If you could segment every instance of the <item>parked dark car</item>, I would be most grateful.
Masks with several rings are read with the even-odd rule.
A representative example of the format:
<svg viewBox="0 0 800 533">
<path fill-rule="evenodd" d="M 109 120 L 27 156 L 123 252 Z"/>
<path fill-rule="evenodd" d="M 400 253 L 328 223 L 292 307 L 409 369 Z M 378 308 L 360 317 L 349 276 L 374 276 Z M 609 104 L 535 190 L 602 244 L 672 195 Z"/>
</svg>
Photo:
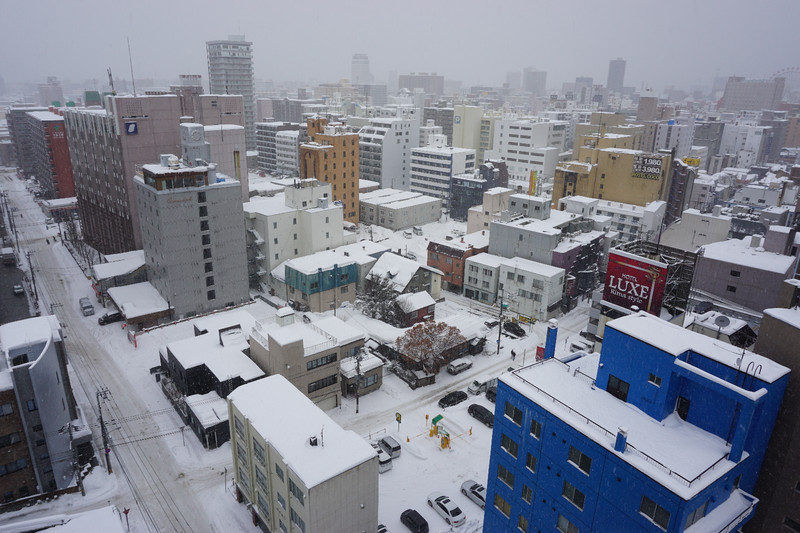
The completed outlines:
<svg viewBox="0 0 800 533">
<path fill-rule="evenodd" d="M 497 388 L 496 385 L 492 385 L 494 386 L 489 387 L 486 392 L 486 399 L 494 403 L 496 399 Z"/>
<path fill-rule="evenodd" d="M 514 322 L 505 322 L 502 327 L 508 332 L 518 337 L 524 337 L 526 334 L 523 328 L 518 324 Z"/>
<path fill-rule="evenodd" d="M 98 325 L 105 325 L 116 322 L 123 321 L 124 317 L 121 312 L 115 312 L 113 313 L 107 313 L 102 316 L 98 318 Z"/>
<path fill-rule="evenodd" d="M 444 408 L 456 405 L 466 400 L 468 397 L 467 393 L 463 391 L 454 391 L 449 393 L 439 400 L 438 404 L 440 408 Z"/>
<path fill-rule="evenodd" d="M 494 427 L 493 426 L 493 413 L 489 410 L 481 405 L 477 404 L 471 404 L 468 408 L 468 413 L 477 420 L 485 425 L 490 428 Z"/>
<path fill-rule="evenodd" d="M 401 515 L 401 522 L 413 532 L 416 533 L 429 533 L 429 527 L 427 522 L 415 509 L 406 509 Z"/>
</svg>

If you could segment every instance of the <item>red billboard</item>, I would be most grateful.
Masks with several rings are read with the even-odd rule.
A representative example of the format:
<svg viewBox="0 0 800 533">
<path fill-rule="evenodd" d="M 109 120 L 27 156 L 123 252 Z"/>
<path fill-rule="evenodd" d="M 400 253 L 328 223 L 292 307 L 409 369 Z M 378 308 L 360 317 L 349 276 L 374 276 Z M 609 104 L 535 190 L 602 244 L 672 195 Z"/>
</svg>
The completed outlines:
<svg viewBox="0 0 800 533">
<path fill-rule="evenodd" d="M 610 251 L 603 298 L 607 302 L 617 305 L 626 309 L 630 309 L 634 306 L 657 316 L 660 314 L 667 274 L 667 264 L 618 250 Z"/>
</svg>

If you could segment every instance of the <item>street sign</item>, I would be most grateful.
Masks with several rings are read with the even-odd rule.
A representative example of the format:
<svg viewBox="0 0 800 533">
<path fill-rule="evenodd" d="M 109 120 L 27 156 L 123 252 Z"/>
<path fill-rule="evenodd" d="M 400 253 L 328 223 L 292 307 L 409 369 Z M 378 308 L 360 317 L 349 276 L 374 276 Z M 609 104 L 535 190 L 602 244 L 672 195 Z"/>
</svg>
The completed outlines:
<svg viewBox="0 0 800 533">
<path fill-rule="evenodd" d="M 401 418 L 402 418 L 400 413 L 398 412 L 396 412 L 395 417 L 396 417 L 396 421 L 399 423 L 401 422 Z"/>
</svg>

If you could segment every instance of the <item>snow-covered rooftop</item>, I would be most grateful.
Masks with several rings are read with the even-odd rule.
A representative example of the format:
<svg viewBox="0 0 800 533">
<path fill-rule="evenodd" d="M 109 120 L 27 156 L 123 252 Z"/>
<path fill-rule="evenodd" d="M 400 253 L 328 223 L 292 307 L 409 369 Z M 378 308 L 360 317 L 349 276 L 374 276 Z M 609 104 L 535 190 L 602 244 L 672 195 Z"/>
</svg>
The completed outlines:
<svg viewBox="0 0 800 533">
<path fill-rule="evenodd" d="M 53 113 L 49 111 L 34 111 L 27 113 L 30 116 L 41 122 L 63 122 L 64 120 L 63 116 Z"/>
<path fill-rule="evenodd" d="M 326 270 L 332 269 L 335 265 L 341 268 L 354 263 L 352 259 L 343 255 L 330 250 L 325 250 L 313 254 L 288 260 L 284 263 L 285 267 L 291 268 L 298 272 L 308 275 L 317 273 L 319 269 Z"/>
<path fill-rule="evenodd" d="M 608 322 L 606 326 L 646 343 L 676 357 L 690 350 L 734 369 L 746 368 L 751 361 L 753 368 L 762 368 L 756 377 L 770 384 L 789 372 L 787 368 L 763 356 L 736 347 L 729 344 L 662 320 L 643 311 Z"/>
<path fill-rule="evenodd" d="M 795 307 L 790 309 L 784 308 L 772 308 L 764 310 L 764 314 L 768 315 L 789 325 L 797 329 L 800 329 L 800 308 Z"/>
<path fill-rule="evenodd" d="M 259 214 L 265 216 L 269 216 L 296 211 L 296 209 L 286 205 L 285 195 L 282 192 L 271 197 L 257 196 L 250 199 L 250 201 L 243 204 L 243 208 L 246 213 L 250 213 Z"/>
<path fill-rule="evenodd" d="M 411 312 L 428 307 L 435 304 L 435 300 L 425 291 L 414 293 L 410 293 L 402 294 L 397 297 L 397 305 L 406 313 Z"/>
<path fill-rule="evenodd" d="M 302 481 L 306 488 L 310 489 L 329 479 L 377 457 L 375 450 L 361 437 L 355 433 L 343 429 L 285 378 L 279 374 L 239 387 L 228 398 L 250 422 L 253 428 L 274 447 L 285 463 Z M 309 442 L 311 436 L 318 437 L 318 446 L 312 446 Z M 283 406 L 279 409 L 264 409 L 264 405 Z"/>
<path fill-rule="evenodd" d="M 358 264 L 367 264 L 377 260 L 373 256 L 382 254 L 390 249 L 382 244 L 367 240 L 363 240 L 350 244 L 341 246 L 337 248 L 333 249 L 333 251 L 344 256 L 348 257 Z"/>
<path fill-rule="evenodd" d="M 548 277 L 551 277 L 563 274 L 565 273 L 564 269 L 523 258 L 516 257 L 512 258 L 507 258 L 500 264 Z"/>
<path fill-rule="evenodd" d="M 456 239 L 450 240 L 443 239 L 431 240 L 431 242 L 434 242 L 438 245 L 448 247 L 459 250 L 466 250 L 470 248 L 486 248 L 489 244 L 490 235 L 488 231 L 484 230 L 468 234 Z"/>
<path fill-rule="evenodd" d="M 742 239 L 734 239 L 703 245 L 703 256 L 698 260 L 710 259 L 761 270 L 784 274 L 791 272 L 796 258 L 791 256 L 787 256 L 772 252 L 767 252 L 763 248 L 750 246 L 752 236 L 747 236 Z"/>
<path fill-rule="evenodd" d="M 0 379 L 0 391 L 8 390 L 14 387 L 10 372 L 9 353 L 17 348 L 39 346 L 43 350 L 47 342 L 60 340 L 60 325 L 55 315 L 38 316 L 4 324 L 0 328 Z M 29 361 L 35 361 L 42 353 L 29 353 Z"/>
<path fill-rule="evenodd" d="M 367 372 L 376 368 L 383 366 L 383 361 L 378 357 L 369 352 L 365 352 L 360 362 L 360 371 L 362 375 Z M 355 357 L 348 357 L 341 360 L 340 365 L 340 373 L 348 378 L 352 378 L 356 376 L 358 372 L 358 369 Z"/>
<path fill-rule="evenodd" d="M 142 282 L 130 285 L 109 288 L 108 293 L 110 297 L 128 320 L 134 318 L 166 311 L 170 308 L 168 303 L 149 282 Z"/>
<path fill-rule="evenodd" d="M 220 382 L 236 377 L 239 377 L 245 381 L 250 381 L 265 375 L 263 371 L 248 357 L 239 349 L 233 347 L 220 345 L 218 336 L 210 334 L 205 334 L 174 342 L 168 344 L 167 347 L 184 369 L 188 369 L 204 365 L 211 371 Z"/>
<path fill-rule="evenodd" d="M 213 391 L 202 395 L 198 394 L 187 396 L 185 399 L 186 403 L 202 427 L 207 428 L 214 426 L 222 422 L 228 422 L 228 411 L 227 400 L 220 397 L 216 392 Z"/>
<path fill-rule="evenodd" d="M 369 277 L 384 277 L 388 278 L 396 290 L 403 291 L 408 284 L 419 269 L 422 268 L 441 275 L 441 271 L 433 268 L 422 265 L 416 261 L 401 256 L 393 253 L 384 253 L 370 270 Z"/>
<path fill-rule="evenodd" d="M 124 254 L 116 254 L 116 256 L 106 256 L 108 262 L 93 265 L 94 277 L 98 280 L 103 280 L 130 273 L 145 266 L 144 250 L 137 250 L 132 252 L 128 252 Z M 115 257 L 124 255 L 126 257 Z"/>
<path fill-rule="evenodd" d="M 498 255 L 490 254 L 487 252 L 482 252 L 484 253 L 477 254 L 467 258 L 467 261 L 478 264 L 494 268 L 498 268 L 507 259 Z"/>
<path fill-rule="evenodd" d="M 629 403 L 622 402 L 604 390 L 593 386 L 582 378 L 575 375 L 576 370 L 595 378 L 600 357 L 597 353 L 584 356 L 567 364 L 555 359 L 549 359 L 500 376 L 500 380 L 612 453 L 616 455 L 681 497 L 688 500 L 736 465 L 725 458 L 729 450 L 725 440 L 681 420 L 675 412 L 662 421 L 657 421 Z M 618 427 L 627 428 L 627 448 L 624 454 L 613 450 Z M 647 456 L 659 462 L 664 468 L 648 461 Z M 694 481 L 689 485 L 685 480 Z"/>
<path fill-rule="evenodd" d="M 360 340 L 364 340 L 365 336 L 362 331 L 349 325 L 336 317 L 330 316 L 314 321 L 312 325 L 331 337 L 337 340 L 338 344 L 342 346 L 356 342 Z"/>
</svg>

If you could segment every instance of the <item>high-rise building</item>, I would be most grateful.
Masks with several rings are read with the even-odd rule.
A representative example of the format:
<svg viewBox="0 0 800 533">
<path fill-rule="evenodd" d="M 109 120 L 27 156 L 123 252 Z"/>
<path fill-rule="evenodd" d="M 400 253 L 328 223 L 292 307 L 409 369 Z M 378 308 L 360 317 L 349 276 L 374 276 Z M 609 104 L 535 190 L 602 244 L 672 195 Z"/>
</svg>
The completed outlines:
<svg viewBox="0 0 800 533">
<path fill-rule="evenodd" d="M 75 196 L 75 189 L 68 145 L 65 131 L 64 120 L 62 116 L 48 111 L 27 112 L 30 140 L 32 147 L 31 154 L 34 160 L 25 164 L 32 169 L 32 174 L 36 176 L 42 188 L 43 196 L 48 199 L 59 198 L 67 198 Z"/>
<path fill-rule="evenodd" d="M 695 125 L 693 117 L 686 119 L 682 118 L 672 119 L 666 122 L 657 125 L 653 151 L 657 152 L 663 150 L 675 150 L 675 155 L 678 159 L 689 156 L 693 142 Z"/>
<path fill-rule="evenodd" d="M 180 101 L 176 95 L 148 96 L 108 96 L 104 109 L 65 108 L 64 116 L 79 212 L 85 241 L 103 254 L 119 253 L 142 248 L 142 238 L 133 179 L 139 166 L 159 160 L 160 154 L 176 152 L 180 147 Z"/>
<path fill-rule="evenodd" d="M 426 147 L 412 148 L 411 153 L 412 162 L 410 190 L 441 199 L 446 206 L 450 196 L 451 179 L 456 175 L 468 173 L 472 173 L 475 167 L 475 150 L 462 148 L 455 148 L 446 146 L 442 137 L 439 142 Z"/>
<path fill-rule="evenodd" d="M 720 103 L 720 109 L 731 111 L 753 110 L 758 111 L 763 109 L 774 110 L 780 110 L 786 79 L 782 77 L 766 80 L 756 80 L 733 76 L 728 78 L 724 93 Z"/>
<path fill-rule="evenodd" d="M 39 84 L 38 88 L 40 104 L 46 106 L 54 105 L 61 106 L 65 105 L 63 91 L 60 83 L 57 78 L 52 76 L 47 78 L 47 83 L 43 84 Z"/>
<path fill-rule="evenodd" d="M 547 73 L 531 67 L 523 69 L 522 76 L 522 90 L 530 93 L 538 97 L 546 96 L 546 91 Z"/>
<path fill-rule="evenodd" d="M 312 141 L 300 146 L 300 178 L 315 178 L 319 181 L 333 184 L 332 199 L 342 203 L 344 210 L 344 220 L 354 223 L 359 223 L 359 163 L 360 151 L 358 134 L 350 132 L 340 125 L 328 125 L 327 119 L 321 118 L 308 119 L 308 137 Z"/>
<path fill-rule="evenodd" d="M 258 159 L 258 168 L 272 174 L 278 173 L 277 142 L 277 133 L 284 131 L 298 131 L 298 145 L 304 143 L 307 139 L 306 129 L 304 125 L 299 123 L 273 121 L 271 122 L 258 122 L 256 124 Z"/>
<path fill-rule="evenodd" d="M 738 349 L 641 311 L 606 323 L 601 354 L 576 354 L 565 361 L 554 358 L 557 324 L 550 323 L 543 361 L 500 376 L 497 387 L 496 408 L 483 524 L 486 531 L 635 531 L 639 532 L 736 531 L 751 518 L 758 501 L 752 494 L 789 379 L 789 369 L 762 356 Z M 631 265 L 623 275 L 628 287 L 650 287 L 652 270 Z"/>
<path fill-rule="evenodd" d="M 367 54 L 359 53 L 355 53 L 352 58 L 351 65 L 351 75 L 350 80 L 351 84 L 356 85 L 370 84 L 373 80 L 370 70 L 369 58 Z"/>
<path fill-rule="evenodd" d="M 28 113 L 33 112 L 48 111 L 47 107 L 38 107 L 31 104 L 21 104 L 21 105 L 9 107 L 6 112 L 5 116 L 13 148 L 13 158 L 26 176 L 33 176 L 33 170 L 32 165 L 33 157 L 33 147 L 30 134 Z"/>
<path fill-rule="evenodd" d="M 620 57 L 614 60 L 610 60 L 607 79 L 606 88 L 611 92 L 621 93 L 623 89 L 625 75 L 626 61 Z"/>
<path fill-rule="evenodd" d="M 492 157 L 506 160 L 508 167 L 509 177 L 515 180 L 528 182 L 531 171 L 536 171 L 538 176 L 550 178 L 554 175 L 556 166 L 559 160 L 559 154 L 565 149 L 567 121 L 546 121 L 534 119 L 518 119 L 509 118 L 495 121 L 493 147 L 490 153 Z"/>
<path fill-rule="evenodd" d="M 210 41 L 206 43 L 207 47 L 209 76 L 209 93 L 214 94 L 239 95 L 243 96 L 247 145 L 248 150 L 256 150 L 255 123 L 255 109 L 253 67 L 251 42 L 245 41 L 244 35 L 238 36 L 230 36 L 228 40 Z"/>
<path fill-rule="evenodd" d="M 142 175 L 135 178 L 136 194 L 139 211 L 147 215 L 141 217 L 143 246 L 149 281 L 168 303 L 177 316 L 207 312 L 247 301 L 249 292 L 244 220 L 239 182 L 231 179 L 221 182 L 217 180 L 215 166 L 187 166 L 175 156 L 161 155 L 159 164 L 146 164 L 142 166 Z M 194 124 L 182 126 L 191 131 L 203 126 Z"/>
<path fill-rule="evenodd" d="M 447 145 L 452 146 L 453 142 L 454 120 L 455 115 L 454 108 L 444 103 L 437 105 L 423 108 L 423 114 L 422 123 L 427 124 L 429 120 L 433 120 L 435 125 L 442 127 L 442 132 L 446 137 L 447 141 Z"/>
</svg>

